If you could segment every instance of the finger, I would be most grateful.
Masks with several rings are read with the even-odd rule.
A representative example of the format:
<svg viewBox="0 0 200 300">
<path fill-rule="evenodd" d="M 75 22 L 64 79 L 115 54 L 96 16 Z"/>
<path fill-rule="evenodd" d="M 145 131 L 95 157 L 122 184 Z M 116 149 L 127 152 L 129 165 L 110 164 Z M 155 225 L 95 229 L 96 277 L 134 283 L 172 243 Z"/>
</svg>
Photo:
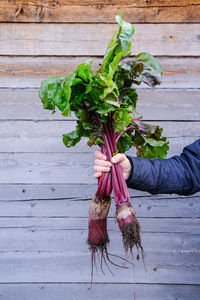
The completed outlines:
<svg viewBox="0 0 200 300">
<path fill-rule="evenodd" d="M 107 160 L 106 154 L 105 156 L 101 151 L 97 150 L 94 152 L 94 153 L 97 158 L 103 160 Z"/>
<path fill-rule="evenodd" d="M 94 161 L 95 165 L 107 167 L 111 167 L 113 165 L 108 161 L 97 159 Z"/>
<path fill-rule="evenodd" d="M 126 158 L 125 154 L 117 153 L 119 154 L 117 154 L 111 158 L 111 162 L 114 163 L 118 163 L 124 161 Z"/>
<path fill-rule="evenodd" d="M 95 178 L 99 178 L 102 174 L 102 172 L 97 172 L 92 176 Z"/>
<path fill-rule="evenodd" d="M 95 164 L 94 169 L 96 172 L 109 172 L 110 170 L 110 168 L 108 167 L 100 166 L 96 166 Z"/>
</svg>

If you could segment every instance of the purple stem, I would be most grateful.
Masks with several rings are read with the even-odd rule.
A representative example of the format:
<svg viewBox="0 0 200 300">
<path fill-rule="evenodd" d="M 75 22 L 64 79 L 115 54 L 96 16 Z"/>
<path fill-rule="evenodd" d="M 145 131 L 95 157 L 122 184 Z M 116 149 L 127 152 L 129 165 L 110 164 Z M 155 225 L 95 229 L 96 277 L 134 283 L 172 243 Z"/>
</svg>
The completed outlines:
<svg viewBox="0 0 200 300">
<path fill-rule="evenodd" d="M 122 182 L 122 189 L 124 193 L 124 198 L 121 199 L 122 202 L 128 202 L 126 201 L 130 202 L 130 195 L 124 178 L 122 172 L 120 165 L 117 162 L 116 166 L 118 177 L 121 184 Z M 113 128 L 114 144 L 115 144 L 114 146 L 116 150 L 117 148 L 117 142 L 115 129 Z"/>
<path fill-rule="evenodd" d="M 138 131 L 138 129 L 134 126 L 128 126 L 130 127 L 126 127 L 128 128 L 124 131 L 118 134 L 117 138 L 116 139 L 116 144 L 118 142 L 120 138 L 127 130 L 134 129 Z"/>
<path fill-rule="evenodd" d="M 112 165 L 112 173 L 113 187 L 113 191 L 116 196 L 117 199 L 119 200 L 121 197 L 121 192 L 119 186 L 119 184 L 117 178 L 115 167 L 116 166 Z M 109 160 L 111 160 L 112 156 L 112 155 L 109 145 L 108 139 L 105 133 L 103 133 L 103 137 L 106 147 Z"/>
<path fill-rule="evenodd" d="M 103 197 L 103 194 L 106 193 L 106 196 L 109 196 L 113 187 L 114 198 L 116 203 L 119 205 L 124 202 L 130 202 L 130 197 L 126 183 L 124 178 L 119 164 L 118 163 L 114 165 L 112 165 L 112 174 L 110 173 L 106 173 L 100 177 L 99 181 L 98 182 L 98 187 L 97 194 L 99 194 L 99 197 Z M 112 156 L 112 155 L 117 149 L 117 141 L 118 141 L 120 137 L 124 132 L 122 133 L 116 138 L 116 134 L 114 129 L 112 125 L 112 121 L 110 118 L 108 125 L 106 124 L 104 125 L 105 131 L 106 132 L 102 132 L 102 135 L 105 145 L 101 145 L 101 149 L 102 153 L 108 156 L 109 160 L 111 160 Z M 103 125 L 98 114 L 96 114 L 99 126 L 103 128 Z M 128 127 L 127 130 L 132 128 Z"/>
<path fill-rule="evenodd" d="M 111 173 L 108 173 L 109 177 L 108 175 L 108 180 L 106 188 L 106 196 L 109 196 L 111 194 L 112 190 L 112 178 Z"/>
<path fill-rule="evenodd" d="M 105 173 L 101 187 L 99 193 L 99 197 L 102 198 L 106 188 L 108 181 L 108 173 Z"/>
</svg>

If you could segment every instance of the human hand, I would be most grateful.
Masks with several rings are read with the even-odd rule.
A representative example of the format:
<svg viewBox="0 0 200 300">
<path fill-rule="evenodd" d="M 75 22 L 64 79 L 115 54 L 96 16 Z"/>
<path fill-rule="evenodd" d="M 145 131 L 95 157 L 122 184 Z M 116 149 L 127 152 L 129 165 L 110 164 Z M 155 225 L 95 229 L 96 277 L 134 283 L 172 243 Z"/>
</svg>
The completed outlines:
<svg viewBox="0 0 200 300">
<path fill-rule="evenodd" d="M 112 164 L 116 163 L 120 163 L 120 165 L 124 179 L 127 180 L 130 174 L 132 167 L 130 162 L 126 155 L 124 154 L 119 153 L 114 156 L 111 158 L 111 162 L 107 160 L 107 157 L 101 151 L 97 150 L 95 153 L 96 158 L 94 163 L 94 170 L 97 172 L 94 174 L 94 178 L 97 178 L 101 176 L 103 172 L 109 172 L 112 165 Z"/>
</svg>

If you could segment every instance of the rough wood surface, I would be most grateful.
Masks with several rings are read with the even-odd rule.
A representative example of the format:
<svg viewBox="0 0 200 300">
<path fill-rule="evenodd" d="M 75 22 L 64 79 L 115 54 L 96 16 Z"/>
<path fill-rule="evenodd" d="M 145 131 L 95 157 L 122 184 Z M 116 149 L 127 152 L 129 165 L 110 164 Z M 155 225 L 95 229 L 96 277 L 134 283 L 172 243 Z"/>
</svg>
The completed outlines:
<svg viewBox="0 0 200 300">
<path fill-rule="evenodd" d="M 95 273 L 93 291 L 90 290 L 90 254 L 86 243 L 87 235 L 87 217 L 89 204 L 97 188 L 97 181 L 92 178 L 93 171 L 94 151 L 82 142 L 73 149 L 66 149 L 62 143 L 62 133 L 73 130 L 75 124 L 74 115 L 67 121 L 58 114 L 52 116 L 49 111 L 43 109 L 38 94 L 38 89 L 42 80 L 49 76 L 60 75 L 74 71 L 78 64 L 86 60 L 89 56 L 93 58 L 93 69 L 97 68 L 101 60 L 108 42 L 117 27 L 114 18 L 116 13 L 123 12 L 126 20 L 136 23 L 189 23 L 187 24 L 135 24 L 136 32 L 133 42 L 133 55 L 145 50 L 157 56 L 163 67 L 164 73 L 162 85 L 153 90 L 142 85 L 138 90 L 139 96 L 138 111 L 142 113 L 145 119 L 161 125 L 169 139 L 171 148 L 168 156 L 181 153 L 183 147 L 200 137 L 200 57 L 200 8 L 200 0 L 190 0 L 140 0 L 136 1 L 126 0 L 85 0 L 81 1 L 75 0 L 44 1 L 40 0 L 1 0 L 0 6 L 0 29 L 0 215 L 0 299 L 5 300 L 55 300 L 102 299 L 129 300 L 134 298 L 134 278 L 132 270 L 113 269 L 115 278 L 107 270 L 105 275 Z M 163 299 L 199 300 L 200 289 L 199 272 L 200 268 L 199 229 L 200 193 L 187 197 L 176 195 L 155 195 L 130 189 L 132 201 L 142 228 L 142 238 L 147 257 L 147 274 L 141 262 L 136 262 L 136 295 L 138 300 Z M 114 218 L 115 207 L 113 202 L 107 222 L 111 241 L 109 248 L 109 252 L 123 255 L 124 251 L 120 234 Z"/>
<path fill-rule="evenodd" d="M 104 54 L 106 47 L 118 25 L 106 24 L 24 24 L 5 24 L 1 23 L 0 50 L 0 55 L 70 55 L 77 56 L 82 55 L 98 56 Z M 133 53 L 137 53 L 147 51 L 154 55 L 184 56 L 188 55 L 196 56 L 200 56 L 200 41 L 199 36 L 200 24 L 135 24 L 136 32 L 133 41 Z"/>
<path fill-rule="evenodd" d="M 48 231 L 35 228 L 17 229 L 12 229 L 1 230 L 1 237 L 0 244 L 2 248 L 0 259 L 0 266 L 2 271 L 0 274 L 0 281 L 5 283 L 12 282 L 72 282 L 76 283 L 79 282 L 90 283 L 90 254 L 86 243 L 87 235 L 87 230 L 50 230 Z M 199 234 L 171 233 L 147 233 L 143 232 L 142 237 L 144 242 L 143 244 L 146 250 L 146 257 L 148 272 L 145 273 L 143 263 L 140 261 L 136 263 L 136 282 L 141 283 L 199 284 L 199 260 L 200 256 L 199 249 Z M 130 270 L 115 269 L 115 283 L 134 283 L 132 267 Z M 123 254 L 124 251 L 119 231 L 112 231 L 112 239 L 109 249 L 110 253 Z M 95 274 L 94 282 L 113 282 L 113 276 L 106 270 L 106 276 L 99 274 Z M 187 272 L 183 271 L 187 269 Z"/>
<path fill-rule="evenodd" d="M 3 88 L 38 88 L 42 80 L 50 76 L 69 74 L 77 68 L 78 64 L 86 61 L 89 57 L 47 57 L 38 57 L 4 56 L 0 56 L 0 87 Z M 188 57 L 184 58 L 176 57 L 157 57 L 163 68 L 163 74 L 162 82 L 159 88 L 199 88 L 200 76 L 200 57 Z M 102 59 L 98 57 L 93 57 L 92 69 L 96 70 L 98 66 Z M 146 88 L 144 84 L 142 88 Z"/>
<path fill-rule="evenodd" d="M 18 230 L 20 234 L 24 232 L 28 229 L 28 232 L 48 232 L 52 231 L 56 232 L 77 230 L 82 231 L 87 231 L 88 227 L 88 204 L 81 202 L 85 207 L 85 211 L 84 218 L 63 217 L 55 218 L 32 218 L 28 217 L 14 218 L 5 217 L 0 219 L 1 242 L 2 244 L 1 251 L 11 250 L 11 247 L 19 247 L 17 242 L 11 239 L 10 240 L 9 250 L 7 245 L 3 245 L 4 231 L 8 230 L 8 234 L 12 235 L 16 231 Z M 142 229 L 142 233 L 170 233 L 174 234 L 185 233 L 199 234 L 200 218 L 195 219 L 193 218 L 186 219 L 182 218 L 138 218 Z M 111 232 L 118 232 L 118 228 L 114 218 L 114 214 L 115 210 L 113 209 L 112 214 L 110 211 L 109 215 L 111 216 L 108 220 L 108 230 Z M 41 243 L 45 244 L 49 244 L 48 240 Z M 51 249 L 51 244 L 47 246 Z M 56 249 L 57 245 L 52 248 Z M 65 210 L 67 214 L 67 209 L 65 209 Z"/>
<path fill-rule="evenodd" d="M 93 179 L 93 170 L 94 154 L 92 153 L 71 153 L 61 153 L 0 153 L 0 184 L 11 184 L 34 183 L 43 184 L 54 183 L 58 184 L 65 183 L 74 183 L 79 184 L 88 183 L 96 183 L 95 179 Z M 182 138 L 180 143 L 175 142 L 174 147 L 172 146 L 169 153 L 169 156 L 180 154 L 184 146 L 195 141 L 195 138 Z M 130 155 L 135 153 L 132 151 L 128 151 Z"/>
<path fill-rule="evenodd" d="M 71 200 L 76 200 L 85 201 L 93 198 L 95 192 L 97 187 L 97 182 L 90 184 L 71 184 L 67 183 L 61 184 L 25 184 L 27 183 L 19 184 L 0 184 L 0 201 L 6 202 L 7 201 L 20 201 L 43 200 L 61 200 L 61 201 L 66 199 Z M 156 200 L 163 199 L 173 200 L 178 198 L 181 202 L 184 199 L 190 201 L 188 199 L 196 201 L 193 203 L 197 203 L 200 193 L 194 195 L 189 197 L 177 195 L 173 195 L 168 194 L 164 195 L 152 195 L 146 192 L 129 189 L 131 197 L 140 199 L 144 198 L 144 204 L 147 199 L 151 198 Z M 178 211 L 174 212 L 176 217 L 180 216 Z M 196 208 L 192 211 L 198 213 L 198 207 Z"/>
<path fill-rule="evenodd" d="M 123 4 L 130 5 L 134 7 L 163 7 L 167 6 L 176 7 L 174 6 L 181 7 L 186 7 L 196 5 L 200 5 L 200 1 L 198 0 L 136 0 L 93 0 L 91 4 L 91 0 L 83 0 L 82 2 L 81 0 L 81 5 L 87 5 L 85 6 L 96 5 L 100 5 L 104 6 L 109 5 L 119 5 Z M 56 2 L 57 1 L 51 0 L 46 0 L 45 2 L 42 0 L 12 0 L 12 4 L 11 1 L 7 0 L 1 0 L 1 5 L 14 5 L 37 6 L 52 7 L 52 8 L 61 6 L 72 5 L 80 5 L 80 0 L 60 0 Z"/>
<path fill-rule="evenodd" d="M 113 283 L 107 284 L 93 284 L 93 289 L 91 289 L 90 284 L 67 283 L 57 284 L 53 283 L 49 284 L 45 283 L 37 284 L 29 283 L 31 284 L 1 284 L 0 291 L 1 291 L 2 299 L 10 300 L 14 300 L 18 299 L 23 300 L 37 300 L 42 298 L 42 300 L 58 300 L 58 294 L 59 296 L 59 300 L 64 300 L 68 299 L 73 300 L 95 300 L 107 299 L 112 300 L 132 300 L 134 292 L 132 284 L 117 284 Z M 191 294 L 193 300 L 199 300 L 200 286 L 190 285 L 182 285 L 156 284 L 152 285 L 148 284 L 136 284 L 136 296 L 138 300 L 163 299 L 172 299 L 191 300 Z"/>
<path fill-rule="evenodd" d="M 158 88 L 154 89 L 138 89 L 139 98 L 138 105 L 138 110 L 143 116 L 144 120 L 159 120 L 200 121 L 200 103 L 199 99 L 200 95 L 200 89 L 163 89 Z M 51 111 L 43 109 L 40 98 L 38 96 L 38 89 L 0 89 L 0 105 L 1 107 L 0 120 L 27 120 L 40 121 L 55 120 L 53 121 L 62 120 L 66 120 L 58 111 L 52 116 Z M 69 118 L 67 120 L 74 119 L 73 115 Z"/>
<path fill-rule="evenodd" d="M 25 80 L 25 77 L 32 78 L 37 78 L 60 75 L 68 74 L 76 70 L 79 64 L 84 62 L 89 58 L 86 56 L 76 56 L 78 57 L 70 56 L 36 56 L 38 57 L 30 56 L 0 56 L 0 80 L 2 79 L 1 77 L 21 77 Z M 168 57 L 158 56 L 157 59 L 160 63 L 162 65 L 164 77 L 167 75 L 172 75 L 183 74 L 193 76 L 191 75 L 200 74 L 200 57 Z M 103 56 L 99 57 L 94 56 L 92 59 L 92 69 L 94 70 L 98 68 L 102 60 Z M 124 60 L 134 59 L 134 55 L 129 58 Z M 187 78 L 185 81 L 189 80 Z"/>
<path fill-rule="evenodd" d="M 53 223 L 61 218 L 67 218 L 71 217 L 78 218 L 87 216 L 91 199 L 95 193 L 97 188 L 97 184 L 92 186 L 86 185 L 82 187 L 75 188 L 82 191 L 83 197 L 79 192 L 79 197 L 73 196 L 77 193 L 74 186 L 64 186 L 63 189 L 64 193 L 60 193 L 58 198 L 54 197 L 54 198 L 34 200 L 33 198 L 38 196 L 31 194 L 31 190 L 36 190 L 36 194 L 40 191 L 38 197 L 43 198 L 50 196 L 48 192 L 44 193 L 45 186 L 40 187 L 30 186 L 32 187 L 26 185 L 20 190 L 19 186 L 0 186 L 0 190 L 5 200 L 1 199 L 0 208 L 1 206 L 0 215 L 1 218 L 10 217 L 15 217 L 19 223 L 22 217 L 35 218 L 51 218 L 52 225 Z M 158 218 L 151 221 L 156 223 L 163 218 L 169 218 L 173 222 L 168 221 L 164 230 L 173 231 L 173 229 L 170 224 L 177 223 L 176 224 L 179 231 L 190 231 L 190 230 L 187 224 L 191 224 L 186 218 L 199 218 L 200 202 L 200 197 L 196 195 L 184 198 L 177 195 L 161 195 L 153 196 L 149 194 L 146 197 L 142 192 L 129 190 L 132 195 L 132 202 L 138 218 Z M 110 217 L 113 217 L 115 213 L 114 203 L 113 202 L 110 211 Z M 17 193 L 19 200 L 13 200 L 16 196 L 11 196 L 11 192 L 9 189 Z M 57 190 L 57 194 L 59 189 L 57 185 L 55 186 L 51 185 L 51 188 Z M 192 229 L 197 233 L 199 224 Z M 150 225 L 148 230 L 156 229 Z M 197 224 L 199 219 L 197 220 L 192 220 Z M 55 190 L 51 197 L 56 194 Z M 89 195 L 89 190 L 91 191 L 90 196 Z M 27 191 L 24 193 L 21 190 Z M 86 198 L 84 193 L 87 193 Z M 27 194 L 26 199 L 24 194 Z M 19 196 L 21 191 L 21 198 Z M 6 224 L 9 226 L 10 222 Z"/>
<path fill-rule="evenodd" d="M 114 23 L 116 14 L 123 12 L 125 20 L 135 23 L 194 23 L 200 21 L 200 1 L 185 1 L 182 5 L 180 0 L 176 3 L 169 2 L 165 4 L 157 3 L 154 0 L 152 4 L 145 1 L 139 1 L 141 4 L 136 1 L 126 1 L 117 3 L 117 1 L 113 1 L 105 3 L 105 1 L 95 1 L 87 3 L 88 1 L 81 2 L 79 1 L 72 1 L 68 4 L 62 3 L 57 3 L 53 1 L 53 3 L 43 3 L 43 1 L 31 2 L 27 3 L 27 1 L 14 1 L 4 0 L 0 5 L 0 22 L 41 22 L 86 23 Z"/>
<path fill-rule="evenodd" d="M 93 153 L 97 147 L 88 147 L 87 142 L 87 138 L 84 139 L 74 147 L 70 148 L 65 147 L 62 141 L 62 134 L 75 130 L 76 125 L 76 121 L 47 121 L 43 122 L 25 121 L 1 121 L 0 126 L 1 130 L 0 135 L 2 142 L 0 146 L 0 152 L 39 152 L 47 153 L 60 152 L 68 153 L 89 152 Z M 157 122 L 151 122 L 160 126 L 163 128 L 163 135 L 167 137 L 169 141 L 171 150 L 170 149 L 169 155 L 174 154 L 176 150 L 180 151 L 183 145 L 200 137 L 200 122 Z M 128 152 L 136 153 L 133 150 Z"/>
</svg>

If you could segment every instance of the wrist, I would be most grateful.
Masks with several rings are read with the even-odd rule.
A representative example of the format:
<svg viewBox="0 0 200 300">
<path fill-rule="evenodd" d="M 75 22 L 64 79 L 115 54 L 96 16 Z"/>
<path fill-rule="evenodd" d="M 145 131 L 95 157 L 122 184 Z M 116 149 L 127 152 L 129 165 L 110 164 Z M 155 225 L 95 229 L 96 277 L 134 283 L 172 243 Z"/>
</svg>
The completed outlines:
<svg viewBox="0 0 200 300">
<path fill-rule="evenodd" d="M 128 163 L 129 165 L 126 178 L 125 179 L 127 183 L 128 183 L 131 177 L 132 177 L 133 169 L 134 168 L 133 163 L 131 159 L 131 157 L 130 159 L 128 155 L 127 157 Z"/>
</svg>

